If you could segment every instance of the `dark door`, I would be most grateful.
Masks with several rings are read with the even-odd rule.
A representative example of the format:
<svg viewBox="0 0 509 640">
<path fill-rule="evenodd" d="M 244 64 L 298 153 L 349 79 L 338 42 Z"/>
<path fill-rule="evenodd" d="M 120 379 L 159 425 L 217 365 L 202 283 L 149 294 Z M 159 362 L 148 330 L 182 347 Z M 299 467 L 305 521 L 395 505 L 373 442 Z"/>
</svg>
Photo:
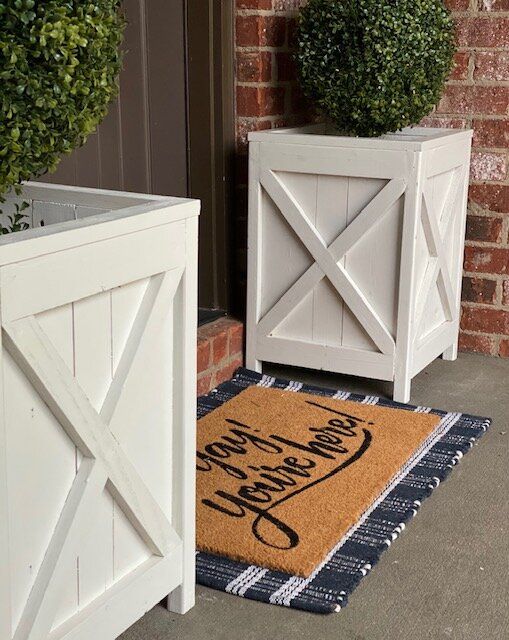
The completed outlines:
<svg viewBox="0 0 509 640">
<path fill-rule="evenodd" d="M 123 69 L 120 80 L 120 94 L 97 133 L 91 136 L 84 147 L 63 160 L 58 170 L 51 178 L 52 183 L 58 181 L 87 186 L 182 196 L 188 195 L 186 80 L 186 61 L 184 0 L 124 0 L 123 7 L 127 20 Z"/>
<path fill-rule="evenodd" d="M 167 195 L 196 197 L 201 199 L 199 293 L 201 306 L 228 308 L 227 262 L 228 258 L 227 229 L 231 159 L 233 152 L 232 47 L 232 0 L 124 0 L 122 7 L 128 22 L 124 46 L 125 51 L 119 96 L 96 133 L 91 136 L 84 147 L 63 159 L 56 173 L 44 178 L 52 182 Z"/>
</svg>

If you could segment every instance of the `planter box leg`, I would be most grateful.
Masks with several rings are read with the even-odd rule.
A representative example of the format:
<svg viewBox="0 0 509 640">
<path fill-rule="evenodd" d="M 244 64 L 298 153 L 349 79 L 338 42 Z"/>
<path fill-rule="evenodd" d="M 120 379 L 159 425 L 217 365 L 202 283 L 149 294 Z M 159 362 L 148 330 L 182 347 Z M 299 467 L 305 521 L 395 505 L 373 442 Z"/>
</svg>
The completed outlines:
<svg viewBox="0 0 509 640">
<path fill-rule="evenodd" d="M 256 359 L 250 358 L 246 358 L 246 368 L 259 373 L 262 373 L 262 361 Z"/>
<path fill-rule="evenodd" d="M 194 580 L 186 582 L 175 590 L 168 596 L 167 605 L 168 611 L 173 613 L 184 614 L 194 607 L 195 603 L 195 587 Z"/>
<path fill-rule="evenodd" d="M 455 361 L 457 359 L 458 349 L 458 343 L 456 340 L 450 347 L 443 352 L 442 357 L 443 360 L 451 361 Z"/>
<path fill-rule="evenodd" d="M 197 253 L 198 219 L 188 222 L 186 244 L 188 259 L 180 290 L 180 315 L 176 319 L 182 329 L 181 349 L 176 348 L 174 362 L 175 370 L 181 374 L 175 377 L 175 384 L 180 393 L 174 396 L 182 399 L 180 405 L 175 405 L 174 414 L 175 423 L 181 428 L 175 432 L 173 446 L 180 454 L 174 458 L 173 478 L 175 497 L 172 505 L 174 526 L 183 543 L 182 570 L 182 584 L 169 594 L 167 604 L 168 610 L 175 613 L 184 614 L 195 605 L 195 498 L 196 494 L 195 473 L 196 437 L 196 398 L 196 364 L 195 347 L 197 339 L 196 318 L 197 283 L 197 271 L 198 257 Z"/>
<path fill-rule="evenodd" d="M 411 389 L 411 377 L 403 374 L 395 377 L 393 391 L 393 400 L 396 402 L 407 403 L 410 401 Z"/>
</svg>

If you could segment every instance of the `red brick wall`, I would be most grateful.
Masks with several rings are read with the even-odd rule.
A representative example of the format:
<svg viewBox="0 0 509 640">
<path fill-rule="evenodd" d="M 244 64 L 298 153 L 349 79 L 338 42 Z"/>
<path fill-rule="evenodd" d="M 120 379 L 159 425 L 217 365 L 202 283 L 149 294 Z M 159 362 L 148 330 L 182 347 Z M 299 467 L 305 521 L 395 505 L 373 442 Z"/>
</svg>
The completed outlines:
<svg viewBox="0 0 509 640">
<path fill-rule="evenodd" d="M 456 56 L 456 66 L 441 101 L 432 117 L 427 119 L 427 123 L 440 126 L 468 126 L 474 129 L 467 239 L 464 264 L 462 329 L 460 344 L 461 349 L 509 357 L 509 177 L 508 173 L 509 123 L 509 0 L 446 0 L 457 22 L 457 37 L 459 50 Z"/>
<path fill-rule="evenodd" d="M 236 369 L 243 364 L 243 326 L 241 322 L 228 318 L 222 318 L 211 323 L 204 325 L 198 329 L 197 359 L 197 371 L 198 375 L 197 386 L 197 395 L 205 394 L 222 382 L 230 378 Z"/>
<path fill-rule="evenodd" d="M 448 83 L 444 96 L 435 112 L 424 123 L 433 126 L 473 127 L 475 132 L 472 165 L 463 297 L 462 330 L 460 344 L 462 349 L 509 357 L 509 178 L 508 174 L 509 122 L 509 0 L 445 0 L 456 18 L 459 50 L 456 57 L 456 67 Z M 297 10 L 307 0 L 236 0 L 237 116 L 238 185 L 237 230 L 239 285 L 239 301 L 244 298 L 247 194 L 246 136 L 248 131 L 301 123 L 310 119 L 310 110 L 303 99 L 297 85 L 290 54 Z"/>
<path fill-rule="evenodd" d="M 247 135 L 249 131 L 301 124 L 309 121 L 311 109 L 305 102 L 297 82 L 291 54 L 293 36 L 295 29 L 298 7 L 304 4 L 305 0 L 236 0 L 236 83 L 237 129 L 237 194 L 235 242 L 237 249 L 237 266 L 238 276 L 236 300 L 239 314 L 243 312 L 245 302 L 247 203 Z"/>
</svg>

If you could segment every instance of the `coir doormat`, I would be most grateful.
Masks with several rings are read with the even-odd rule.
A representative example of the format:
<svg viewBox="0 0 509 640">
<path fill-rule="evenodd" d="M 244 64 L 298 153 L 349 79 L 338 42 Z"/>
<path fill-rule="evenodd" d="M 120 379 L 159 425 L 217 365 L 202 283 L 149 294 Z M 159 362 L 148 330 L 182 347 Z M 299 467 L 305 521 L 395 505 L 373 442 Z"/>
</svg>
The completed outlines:
<svg viewBox="0 0 509 640">
<path fill-rule="evenodd" d="M 233 379 L 198 401 L 198 514 L 197 580 L 202 584 L 256 600 L 323 613 L 339 610 L 346 603 L 347 597 L 416 512 L 418 507 L 489 425 L 489 419 L 400 404 L 378 398 L 328 390 L 264 376 L 240 368 Z M 271 387 L 271 396 L 262 391 Z M 288 391 L 302 394 L 294 398 Z"/>
<path fill-rule="evenodd" d="M 201 419 L 198 432 L 197 491 L 197 541 L 199 549 L 306 578 L 337 542 L 341 540 L 412 458 L 419 453 L 436 431 L 441 420 L 436 415 L 389 408 L 259 386 L 250 386 L 217 409 Z"/>
</svg>

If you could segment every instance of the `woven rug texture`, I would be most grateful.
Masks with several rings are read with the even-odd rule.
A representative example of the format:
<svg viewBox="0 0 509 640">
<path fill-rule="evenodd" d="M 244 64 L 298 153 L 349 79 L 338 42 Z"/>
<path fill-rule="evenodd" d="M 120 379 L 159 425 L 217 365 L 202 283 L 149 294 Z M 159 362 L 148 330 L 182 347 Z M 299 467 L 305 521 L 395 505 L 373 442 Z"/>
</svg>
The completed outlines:
<svg viewBox="0 0 509 640">
<path fill-rule="evenodd" d="M 265 387 L 355 402 L 360 404 L 399 409 L 435 415 L 439 420 L 439 426 L 428 441 L 410 461 L 359 520 L 315 568 L 307 578 L 297 575 L 227 558 L 213 553 L 197 552 L 197 582 L 203 585 L 253 600 L 319 613 L 337 612 L 347 604 L 348 597 L 405 527 L 406 523 L 416 514 L 422 502 L 448 475 L 452 469 L 490 425 L 490 419 L 466 414 L 447 412 L 425 407 L 405 405 L 382 398 L 320 388 L 294 381 L 279 379 L 240 368 L 232 378 L 207 395 L 198 398 L 198 419 L 204 417 L 251 386 Z"/>
</svg>

